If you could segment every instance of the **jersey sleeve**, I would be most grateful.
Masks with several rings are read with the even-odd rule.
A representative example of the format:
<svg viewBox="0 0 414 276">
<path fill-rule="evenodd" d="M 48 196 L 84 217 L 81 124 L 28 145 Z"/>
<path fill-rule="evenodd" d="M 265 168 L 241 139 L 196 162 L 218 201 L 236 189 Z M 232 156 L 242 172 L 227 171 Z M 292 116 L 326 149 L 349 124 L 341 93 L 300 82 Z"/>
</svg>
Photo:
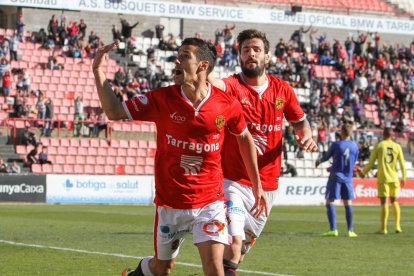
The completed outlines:
<svg viewBox="0 0 414 276">
<path fill-rule="evenodd" d="M 246 122 L 243 115 L 241 104 L 235 99 L 231 102 L 231 107 L 230 105 L 229 109 L 231 113 L 228 120 L 227 125 L 228 130 L 233 134 L 237 136 L 244 134 L 246 130 L 247 132 L 247 127 Z"/>
<path fill-rule="evenodd" d="M 138 95 L 122 103 L 125 111 L 127 113 L 129 120 L 153 121 L 160 116 L 157 116 L 159 107 L 160 106 L 155 95 L 154 90 L 144 95 Z"/>
<path fill-rule="evenodd" d="M 323 156 L 320 161 L 321 163 L 325 162 L 330 159 L 333 155 L 334 149 L 337 144 L 336 143 L 332 143 L 328 150 Z"/>
<path fill-rule="evenodd" d="M 285 85 L 286 93 L 287 104 L 284 111 L 286 119 L 290 122 L 294 122 L 293 123 L 297 122 L 302 121 L 306 118 L 306 114 L 304 112 L 301 107 L 294 91 L 288 84 Z"/>
</svg>

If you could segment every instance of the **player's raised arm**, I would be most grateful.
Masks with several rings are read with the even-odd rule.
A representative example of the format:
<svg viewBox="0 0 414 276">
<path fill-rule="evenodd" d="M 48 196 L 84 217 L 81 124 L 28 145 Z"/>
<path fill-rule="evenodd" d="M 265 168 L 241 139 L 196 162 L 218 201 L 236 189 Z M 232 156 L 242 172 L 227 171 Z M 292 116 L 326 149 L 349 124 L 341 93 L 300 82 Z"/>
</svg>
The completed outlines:
<svg viewBox="0 0 414 276">
<path fill-rule="evenodd" d="M 127 115 L 120 101 L 116 96 L 107 79 L 102 69 L 102 65 L 103 65 L 106 54 L 119 45 L 119 41 L 116 40 L 112 43 L 104 46 L 98 49 L 94 59 L 92 67 L 95 78 L 95 81 L 98 93 L 103 109 L 107 116 L 109 120 L 113 120 L 128 119 Z"/>
<path fill-rule="evenodd" d="M 304 120 L 297 122 L 293 124 L 295 131 L 295 139 L 298 146 L 309 152 L 316 152 L 318 149 L 317 145 L 313 139 L 312 136 L 312 131 L 309 123 L 305 118 Z"/>
<path fill-rule="evenodd" d="M 255 203 L 251 210 L 253 216 L 257 218 L 264 212 L 267 217 L 268 213 L 267 201 L 261 184 L 260 177 L 258 169 L 256 147 L 255 149 L 254 141 L 249 131 L 246 130 L 243 134 L 236 136 L 239 147 L 240 153 L 246 168 L 247 173 L 251 181 L 252 185 L 252 190 L 255 197 Z"/>
<path fill-rule="evenodd" d="M 227 90 L 226 89 L 226 86 L 223 80 L 215 78 L 214 76 L 214 72 L 211 72 L 208 76 L 208 82 L 210 83 L 214 86 L 218 88 L 223 91 Z"/>
</svg>

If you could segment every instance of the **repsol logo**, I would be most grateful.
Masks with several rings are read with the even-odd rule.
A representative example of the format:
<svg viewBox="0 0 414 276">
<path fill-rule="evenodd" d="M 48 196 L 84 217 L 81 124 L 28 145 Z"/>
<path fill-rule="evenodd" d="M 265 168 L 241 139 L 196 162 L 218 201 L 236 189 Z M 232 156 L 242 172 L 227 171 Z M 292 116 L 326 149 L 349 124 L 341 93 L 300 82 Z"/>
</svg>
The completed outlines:
<svg viewBox="0 0 414 276">
<path fill-rule="evenodd" d="M 319 186 L 307 185 L 305 186 L 287 186 L 286 191 L 286 195 L 319 195 L 323 195 L 325 194 L 326 186 Z"/>
<path fill-rule="evenodd" d="M 28 185 L 24 183 L 17 185 L 0 185 L 0 193 L 12 195 L 13 194 L 35 194 L 40 193 L 38 194 L 44 193 L 44 186 L 40 185 Z"/>
</svg>

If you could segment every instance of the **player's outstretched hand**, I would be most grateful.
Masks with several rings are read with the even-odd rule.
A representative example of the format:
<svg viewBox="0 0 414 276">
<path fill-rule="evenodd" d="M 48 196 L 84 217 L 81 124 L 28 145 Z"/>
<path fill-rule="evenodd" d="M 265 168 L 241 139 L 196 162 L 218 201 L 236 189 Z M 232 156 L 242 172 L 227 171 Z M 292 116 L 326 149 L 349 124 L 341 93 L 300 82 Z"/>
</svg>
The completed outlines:
<svg viewBox="0 0 414 276">
<path fill-rule="evenodd" d="M 253 215 L 256 219 L 257 218 L 263 213 L 265 213 L 266 217 L 268 216 L 268 208 L 267 201 L 266 197 L 262 188 L 258 189 L 260 190 L 253 190 L 253 191 L 255 198 L 255 203 L 251 209 L 250 211 Z"/>
<path fill-rule="evenodd" d="M 113 49 L 118 47 L 120 42 L 118 41 L 120 40 L 116 40 L 110 44 L 106 45 L 102 47 L 98 48 L 97 52 L 96 52 L 92 67 L 94 70 L 100 68 L 104 60 L 105 55 Z"/>
<path fill-rule="evenodd" d="M 316 142 L 312 139 L 312 133 L 311 129 L 307 127 L 302 127 L 304 128 L 297 129 L 294 137 L 296 142 L 298 146 L 304 149 L 305 151 L 310 152 L 316 152 L 318 149 Z"/>
</svg>

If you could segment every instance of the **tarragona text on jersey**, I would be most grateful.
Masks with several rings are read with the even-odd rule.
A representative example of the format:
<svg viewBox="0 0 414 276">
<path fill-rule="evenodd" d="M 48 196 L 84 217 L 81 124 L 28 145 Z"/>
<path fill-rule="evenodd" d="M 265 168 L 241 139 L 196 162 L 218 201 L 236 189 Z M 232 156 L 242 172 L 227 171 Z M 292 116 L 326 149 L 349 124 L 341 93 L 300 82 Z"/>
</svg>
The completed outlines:
<svg viewBox="0 0 414 276">
<path fill-rule="evenodd" d="M 300 106 L 294 91 L 287 83 L 280 79 L 271 75 L 267 75 L 267 88 L 260 93 L 244 82 L 240 74 L 237 74 L 223 80 L 226 85 L 226 92 L 236 98 L 241 103 L 244 115 L 248 128 L 254 139 L 258 155 L 258 163 L 263 190 L 276 190 L 278 186 L 277 180 L 280 175 L 281 163 L 282 141 L 282 125 L 284 116 L 290 122 L 297 122 L 305 119 L 305 114 Z M 237 143 L 234 137 L 226 135 L 222 153 L 223 159 L 223 167 L 224 177 L 232 180 L 244 185 L 251 186 L 243 161 L 237 148 Z"/>
<path fill-rule="evenodd" d="M 156 205 L 179 209 L 190 209 L 199 208 L 217 200 L 224 200 L 222 191 L 223 181 L 221 162 L 221 152 L 225 135 L 240 135 L 247 130 L 240 103 L 222 91 L 210 86 L 207 96 L 196 109 L 192 105 L 178 84 L 170 87 L 160 88 L 143 95 L 135 97 L 123 103 L 125 109 L 130 119 L 155 122 L 157 129 L 157 150 L 155 158 L 155 184 L 156 192 L 155 201 Z M 232 133 L 225 134 L 225 129 Z"/>
</svg>

